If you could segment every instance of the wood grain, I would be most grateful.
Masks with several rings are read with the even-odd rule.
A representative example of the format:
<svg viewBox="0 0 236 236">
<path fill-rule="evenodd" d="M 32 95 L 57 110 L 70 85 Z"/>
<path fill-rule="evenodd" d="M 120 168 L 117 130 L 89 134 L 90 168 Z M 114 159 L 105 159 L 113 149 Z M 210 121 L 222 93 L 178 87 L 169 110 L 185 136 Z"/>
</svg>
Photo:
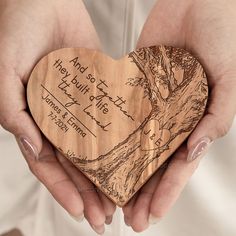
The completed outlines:
<svg viewBox="0 0 236 236">
<path fill-rule="evenodd" d="M 32 116 L 41 130 L 54 146 L 94 183 L 104 193 L 119 206 L 124 206 L 128 201 L 173 153 L 191 133 L 203 115 L 207 101 L 208 89 L 206 76 L 200 63 L 185 50 L 166 46 L 152 46 L 134 51 L 120 60 L 114 60 L 100 52 L 83 48 L 70 48 L 54 51 L 42 59 L 35 67 L 28 82 L 27 93 L 28 103 Z"/>
</svg>

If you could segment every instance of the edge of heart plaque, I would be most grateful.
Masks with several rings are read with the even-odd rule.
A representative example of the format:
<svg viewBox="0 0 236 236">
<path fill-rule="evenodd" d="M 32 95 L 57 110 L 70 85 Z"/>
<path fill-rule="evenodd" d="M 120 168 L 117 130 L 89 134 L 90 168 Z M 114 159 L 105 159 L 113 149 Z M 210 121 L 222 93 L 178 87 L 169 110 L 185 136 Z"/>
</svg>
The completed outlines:
<svg viewBox="0 0 236 236">
<path fill-rule="evenodd" d="M 27 88 L 27 96 L 29 108 L 33 118 L 42 132 L 51 143 L 103 192 L 114 202 L 119 206 L 124 206 L 131 198 L 188 137 L 204 114 L 208 96 L 208 88 L 206 75 L 198 60 L 183 49 L 166 46 L 153 46 L 137 49 L 119 60 L 115 60 L 98 51 L 82 48 L 66 48 L 54 51 L 42 58 L 32 71 Z"/>
</svg>

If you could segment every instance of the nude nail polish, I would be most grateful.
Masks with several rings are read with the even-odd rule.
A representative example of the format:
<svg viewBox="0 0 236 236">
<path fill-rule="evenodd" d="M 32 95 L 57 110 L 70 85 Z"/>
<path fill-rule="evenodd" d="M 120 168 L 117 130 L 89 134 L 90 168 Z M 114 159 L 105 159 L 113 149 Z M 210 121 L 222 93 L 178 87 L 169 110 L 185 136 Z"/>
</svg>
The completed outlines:
<svg viewBox="0 0 236 236">
<path fill-rule="evenodd" d="M 93 230 L 99 235 L 103 235 L 105 232 L 105 226 L 103 225 L 98 226 L 92 225 Z"/>
<path fill-rule="evenodd" d="M 37 160 L 38 160 L 39 155 L 37 149 L 29 140 L 30 139 L 28 139 L 24 137 L 20 137 L 19 140 L 19 144 L 22 151 L 23 155 L 29 158 L 33 158 Z"/>
<path fill-rule="evenodd" d="M 74 220 L 80 223 L 81 222 L 84 220 L 84 214 L 83 214 L 79 216 L 74 216 L 70 214 L 69 214 Z"/>
<path fill-rule="evenodd" d="M 161 219 L 152 215 L 153 214 L 150 214 L 148 220 L 149 224 L 151 225 L 156 224 L 161 221 Z"/>
<path fill-rule="evenodd" d="M 190 162 L 205 155 L 212 143 L 212 142 L 209 137 L 204 137 L 202 138 L 198 141 L 198 142 L 190 151 L 187 158 L 187 161 Z"/>
</svg>

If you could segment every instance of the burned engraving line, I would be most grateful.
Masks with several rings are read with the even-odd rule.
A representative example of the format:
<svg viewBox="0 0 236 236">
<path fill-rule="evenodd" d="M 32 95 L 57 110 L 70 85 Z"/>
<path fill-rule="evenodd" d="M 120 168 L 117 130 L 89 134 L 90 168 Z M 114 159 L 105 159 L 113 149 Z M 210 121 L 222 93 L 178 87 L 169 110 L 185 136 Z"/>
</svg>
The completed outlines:
<svg viewBox="0 0 236 236">
<path fill-rule="evenodd" d="M 62 104 L 63 103 L 59 101 L 46 87 L 41 84 L 41 87 L 51 95 L 62 107 L 63 105 L 63 108 L 73 116 L 82 126 L 88 130 L 90 134 L 92 134 L 96 139 L 96 135 L 86 126 L 67 108 Z"/>
</svg>

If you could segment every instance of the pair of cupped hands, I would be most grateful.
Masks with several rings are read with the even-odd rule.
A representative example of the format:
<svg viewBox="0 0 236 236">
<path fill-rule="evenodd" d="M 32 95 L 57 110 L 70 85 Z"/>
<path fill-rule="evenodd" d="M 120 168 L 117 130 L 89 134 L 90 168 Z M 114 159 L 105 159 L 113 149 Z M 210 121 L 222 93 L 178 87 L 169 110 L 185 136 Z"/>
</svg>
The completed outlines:
<svg viewBox="0 0 236 236">
<path fill-rule="evenodd" d="M 25 89 L 31 70 L 41 57 L 54 50 L 66 47 L 82 47 L 100 50 L 100 42 L 90 18 L 81 0 L 0 0 L 0 123 L 7 130 L 14 134 L 21 150 L 33 174 L 44 184 L 54 197 L 69 214 L 79 221 L 85 217 L 94 230 L 99 234 L 104 234 L 104 224 L 110 224 L 116 207 L 101 191 L 78 191 L 78 189 L 93 189 L 93 184 L 65 158 L 51 146 L 49 142 L 42 136 L 27 110 Z M 141 189 L 123 209 L 125 223 L 132 227 L 134 231 L 141 232 L 148 228 L 149 224 L 155 223 L 166 215 L 173 205 L 209 147 L 214 140 L 226 134 L 230 128 L 236 112 L 236 52 L 236 2 L 231 0 L 158 0 L 148 18 L 138 41 L 137 48 L 155 45 L 169 45 L 186 49 L 199 58 L 207 74 L 210 91 L 209 101 L 205 115 L 189 138 L 174 154 L 167 168 L 159 170 Z"/>
</svg>

